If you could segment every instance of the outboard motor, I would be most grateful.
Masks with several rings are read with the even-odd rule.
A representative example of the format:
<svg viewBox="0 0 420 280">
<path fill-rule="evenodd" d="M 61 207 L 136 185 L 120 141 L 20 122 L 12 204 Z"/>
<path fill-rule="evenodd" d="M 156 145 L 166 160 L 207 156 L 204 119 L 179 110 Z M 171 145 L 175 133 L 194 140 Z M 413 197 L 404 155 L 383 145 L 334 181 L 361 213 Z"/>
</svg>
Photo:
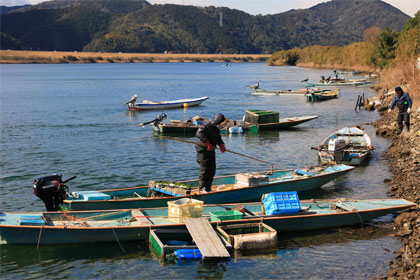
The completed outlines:
<svg viewBox="0 0 420 280">
<path fill-rule="evenodd" d="M 128 101 L 124 104 L 129 107 L 133 107 L 138 98 L 138 95 L 136 94 L 134 94 L 129 101 Z"/>
<path fill-rule="evenodd" d="M 154 120 L 147 122 L 146 122 L 139 124 L 143 127 L 147 125 L 152 123 L 156 126 L 160 125 L 158 124 L 160 123 L 167 118 L 167 115 L 164 113 L 162 113 L 158 115 L 157 116 Z"/>
<path fill-rule="evenodd" d="M 68 194 L 68 188 L 65 183 L 77 177 L 75 176 L 62 182 L 62 175 L 53 174 L 48 176 L 38 178 L 38 179 L 34 180 L 33 193 L 41 199 L 44 203 L 46 207 L 47 211 L 56 211 L 60 210 L 59 205 L 67 198 Z"/>
</svg>

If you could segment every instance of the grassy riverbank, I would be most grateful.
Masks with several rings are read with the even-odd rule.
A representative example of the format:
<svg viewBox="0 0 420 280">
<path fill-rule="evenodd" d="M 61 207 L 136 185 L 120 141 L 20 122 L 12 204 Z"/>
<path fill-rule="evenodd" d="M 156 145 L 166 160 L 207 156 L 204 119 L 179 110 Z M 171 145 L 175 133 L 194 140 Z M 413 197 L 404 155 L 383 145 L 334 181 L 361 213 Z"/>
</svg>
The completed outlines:
<svg viewBox="0 0 420 280">
<path fill-rule="evenodd" d="M 317 68 L 322 68 L 348 70 L 356 70 L 370 72 L 375 70 L 373 66 L 368 64 L 367 62 L 371 49 L 371 44 L 364 42 L 356 42 L 344 47 L 330 46 L 312 46 L 301 49 L 297 48 L 289 50 L 276 52 L 268 59 L 268 65 L 274 66 L 295 65 L 300 67 Z"/>
<path fill-rule="evenodd" d="M 0 53 L 0 64 L 22 64 L 45 63 L 145 63 L 168 62 L 227 62 L 231 63 L 240 62 L 263 62 L 267 60 L 270 55 L 252 54 L 170 54 L 148 53 L 109 53 L 87 52 L 65 52 L 43 51 L 23 51 L 1 50 Z"/>
</svg>

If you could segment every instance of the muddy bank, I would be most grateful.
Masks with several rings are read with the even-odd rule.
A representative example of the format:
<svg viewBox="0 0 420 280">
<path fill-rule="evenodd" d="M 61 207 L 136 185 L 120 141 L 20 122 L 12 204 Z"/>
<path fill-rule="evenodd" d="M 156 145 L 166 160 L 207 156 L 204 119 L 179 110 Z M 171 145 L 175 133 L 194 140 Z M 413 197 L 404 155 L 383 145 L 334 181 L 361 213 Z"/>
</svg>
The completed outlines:
<svg viewBox="0 0 420 280">
<path fill-rule="evenodd" d="M 393 94 L 389 94 L 375 104 L 378 111 L 381 111 L 381 118 L 374 123 L 377 128 L 377 133 L 385 137 L 392 137 L 392 143 L 389 148 L 383 155 L 387 159 L 390 170 L 392 174 L 392 178 L 388 183 L 388 196 L 402 198 L 420 204 L 420 113 L 417 111 L 418 107 L 418 103 L 413 105 L 410 123 L 411 123 L 411 131 L 407 132 L 404 127 L 403 133 L 400 136 L 395 134 L 397 127 L 396 121 L 397 117 L 397 109 L 393 110 L 390 114 L 387 110 L 393 98 Z M 418 205 L 416 209 L 411 209 L 398 216 L 395 221 L 395 232 L 402 244 L 395 259 L 391 261 L 387 277 L 389 279 L 420 279 L 420 206 Z"/>
</svg>

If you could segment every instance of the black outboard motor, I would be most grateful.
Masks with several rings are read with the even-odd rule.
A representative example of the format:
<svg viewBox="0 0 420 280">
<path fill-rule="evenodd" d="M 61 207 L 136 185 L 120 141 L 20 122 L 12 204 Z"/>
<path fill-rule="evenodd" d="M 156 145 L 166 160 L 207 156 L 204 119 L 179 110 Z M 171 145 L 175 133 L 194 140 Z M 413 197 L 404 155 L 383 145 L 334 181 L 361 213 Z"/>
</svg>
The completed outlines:
<svg viewBox="0 0 420 280">
<path fill-rule="evenodd" d="M 34 180 L 33 193 L 41 199 L 44 203 L 46 207 L 47 211 L 60 211 L 59 205 L 67 198 L 68 194 L 68 188 L 65 183 L 77 177 L 75 176 L 62 182 L 62 175 L 53 174 L 48 176 L 42 177 Z"/>
</svg>

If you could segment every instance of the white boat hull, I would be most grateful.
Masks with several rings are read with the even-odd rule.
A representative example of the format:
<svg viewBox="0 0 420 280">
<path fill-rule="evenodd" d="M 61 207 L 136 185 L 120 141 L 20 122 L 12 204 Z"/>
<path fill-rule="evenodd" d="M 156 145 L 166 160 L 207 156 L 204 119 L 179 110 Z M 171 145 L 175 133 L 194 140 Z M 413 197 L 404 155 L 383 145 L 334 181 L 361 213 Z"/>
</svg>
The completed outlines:
<svg viewBox="0 0 420 280">
<path fill-rule="evenodd" d="M 190 99 L 183 99 L 171 101 L 154 102 L 146 103 L 135 103 L 134 105 L 130 105 L 128 106 L 129 110 L 135 111 L 144 110 L 153 110 L 162 109 L 177 108 L 181 108 L 186 106 L 190 107 L 193 106 L 197 106 L 209 98 L 210 97 L 200 97 L 202 98 Z"/>
</svg>

